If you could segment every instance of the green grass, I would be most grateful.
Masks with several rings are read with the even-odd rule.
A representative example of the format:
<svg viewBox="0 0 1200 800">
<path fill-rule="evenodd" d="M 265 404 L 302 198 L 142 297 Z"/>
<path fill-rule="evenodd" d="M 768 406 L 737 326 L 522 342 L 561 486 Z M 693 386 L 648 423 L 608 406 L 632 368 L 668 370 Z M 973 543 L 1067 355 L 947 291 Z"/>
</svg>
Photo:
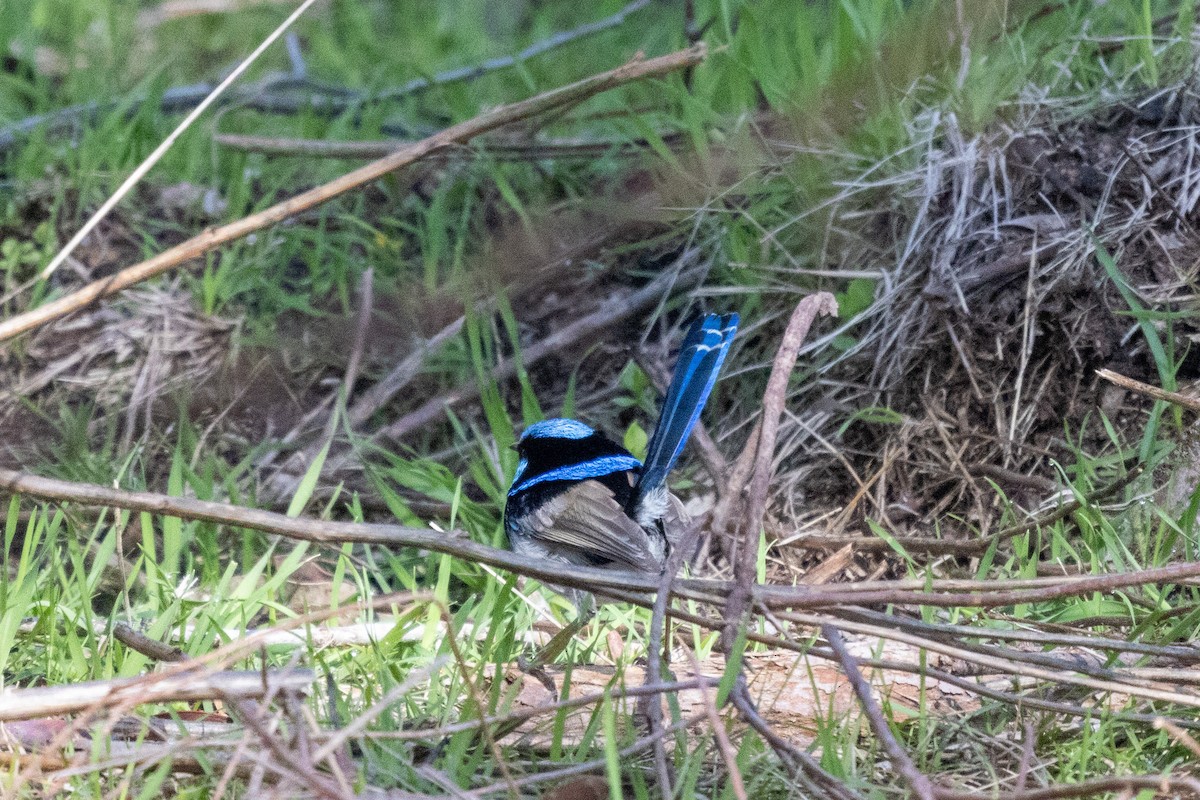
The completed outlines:
<svg viewBox="0 0 1200 800">
<path fill-rule="evenodd" d="M 876 294 L 869 278 L 816 280 L 780 287 L 774 267 L 821 268 L 824 204 L 836 186 L 905 146 L 917 114 L 930 107 L 956 115 L 967 132 L 1009 119 L 1018 91 L 1033 83 L 1059 96 L 1086 95 L 1117 86 L 1154 86 L 1175 76 L 1191 53 L 1155 44 L 1150 24 L 1166 12 L 1191 19 L 1189 3 L 1064 3 L 1028 20 L 1014 9 L 1001 26 L 980 3 L 981 26 L 967 51 L 941 49 L 943 9 L 874 0 L 828 4 L 697 2 L 713 54 L 686 85 L 678 75 L 606 94 L 547 126 L 547 134 L 630 140 L 679 131 L 702 152 L 744 142 L 738 183 L 704 214 L 681 208 L 673 222 L 680 235 L 702 238 L 719 257 L 709 285 L 737 287 L 729 302 L 749 319 L 775 311 L 783 297 L 819 287 L 839 291 L 848 317 L 867 308 Z M 447 556 L 369 548 L 320 549 L 198 522 L 13 500 L 6 508 L 0 606 L 0 684 L 20 687 L 145 674 L 152 664 L 110 637 L 113 624 L 124 621 L 197 657 L 248 630 L 292 617 L 294 580 L 314 560 L 327 574 L 328 601 L 343 604 L 393 591 L 428 591 L 434 601 L 394 608 L 396 629 L 365 647 L 303 650 L 299 658 L 322 676 L 308 706 L 321 723 L 352 720 L 414 675 L 413 688 L 369 725 L 377 733 L 404 731 L 414 720 L 445 724 L 478 714 L 466 680 L 484 686 L 489 669 L 513 663 L 541 610 L 520 597 L 510 577 Z M 535 226 L 545 208 L 598 201 L 618 190 L 625 165 L 617 159 L 529 164 L 480 158 L 453 164 L 416 187 L 401 175 L 327 205 L 316 214 L 227 248 L 179 278 L 205 313 L 244 318 L 243 342 L 286 351 L 280 318 L 352 315 L 365 269 L 388 293 L 464 299 L 489 282 L 486 245 L 503 226 Z M 13 120 L 89 101 L 118 103 L 70 138 L 39 130 L 3 156 L 0 192 L 0 294 L 31 279 L 63 241 L 178 121 L 157 111 L 157 99 L 169 87 L 215 78 L 257 44 L 283 16 L 276 6 L 177 20 L 139 35 L 133 3 L 28 0 L 0 4 L 0 43 L 50 47 L 71 67 L 51 78 L 17 69 L 0 75 L 0 120 Z M 687 45 L 677 5 L 653 3 L 625 25 L 509 69 L 327 119 L 312 109 L 285 117 L 231 107 L 188 132 L 150 176 L 150 188 L 186 181 L 214 189 L 229 203 L 221 222 L 235 219 L 346 172 L 351 162 L 239 154 L 212 145 L 213 130 L 306 138 L 375 139 L 394 126 L 424 132 L 619 64 L 639 50 L 655 55 Z M 424 524 L 411 493 L 449 505 L 445 527 L 463 526 L 476 541 L 503 545 L 500 515 L 515 457 L 508 449 L 515 429 L 540 417 L 577 409 L 576 373 L 549 391 L 523 370 L 515 391 L 488 378 L 501 352 L 518 351 L 521 314 L 501 292 L 499 315 L 468 315 L 466 335 L 431 358 L 421 391 L 479 381 L 483 414 L 464 412 L 408 449 L 360 449 L 369 456 L 366 482 L 397 521 Z M 514 4 L 511 16 L 484 2 L 385 3 L 333 2 L 297 26 L 311 76 L 371 94 L 444 69 L 512 53 L 557 31 L 612 13 L 622 4 Z M 257 442 L 218 446 L 188 414 L 127 449 L 118 434 L 119 411 L 85 404 L 38 410 L 56 435 L 32 471 L 83 481 L 255 504 L 251 465 Z M 1196 558 L 1196 494 L 1182 516 L 1148 504 L 1113 509 L 1093 504 L 984 558 L 979 578 L 1029 577 L 1049 561 L 1101 572 Z M 1183 764 L 1184 754 L 1164 733 L 1100 713 L 1078 724 L 1035 715 L 1046 781 L 1071 781 L 1120 772 L 1156 772 Z M 1006 610 L 1015 620 L 1063 623 L 1098 615 L 1125 618 L 1144 641 L 1193 641 L 1200 624 L 1193 587 L 1038 603 Z M 923 715 L 897 726 L 921 768 L 937 774 L 997 774 L 989 745 L 1020 728 L 1010 709 L 989 705 L 951 728 Z M 1162 465 L 1181 422 L 1158 408 L 1142 432 L 1119 431 L 1096 417 L 1078 424 L 1109 427 L 1112 448 L 1060 466 L 1063 479 L 1081 499 L 1119 473 L 1127 456 Z M 823 767 L 873 798 L 891 794 L 873 736 L 830 711 L 816 731 Z M 629 781 L 635 797 L 655 797 L 645 773 L 616 755 L 637 734 L 628 718 L 602 703 L 580 744 L 557 742 L 539 764 L 603 759 L 606 774 Z M 362 775 L 368 782 L 439 794 L 409 747 L 381 738 L 362 743 Z M 646 613 L 611 606 L 564 660 L 584 663 L 605 652 L 608 628 L 629 630 L 614 677 L 645 652 Z M 673 754 L 681 796 L 733 796 L 708 738 L 695 735 Z M 156 216 L 148 190 L 124 202 L 117 216 L 143 257 L 200 227 Z M 651 424 L 654 394 L 639 367 L 622 362 L 613 400 L 627 444 L 636 449 Z M 449 737 L 433 763 L 464 789 L 502 779 L 490 754 L 471 733 Z M 738 738 L 737 759 L 753 796 L 788 797 L 787 779 L 759 737 Z M 1160 318 L 1124 290 L 1131 317 L 1153 350 L 1162 385 L 1172 389 L 1182 353 Z M 774 168 L 762 168 L 750 132 L 769 111 L 814 151 Z M 315 503 L 317 464 L 290 503 L 290 512 L 360 520 L 368 516 L 350 487 Z M 654 170 L 702 197 L 694 166 L 659 145 Z M 764 379 L 758 371 L 723 389 L 729 403 L 752 407 Z M 273 647 L 238 660 L 241 669 L 290 664 L 295 648 Z M 24 308 L 63 290 L 58 283 L 36 285 L 5 310 Z M 252 70 L 251 81 L 289 67 L 282 47 Z M 684 628 L 701 657 L 716 647 L 714 633 Z M 220 777 L 215 771 L 176 788 L 201 797 Z M 79 794 L 101 796 L 112 786 L 96 777 L 72 785 Z M 493 681 L 487 712 L 502 712 L 511 698 Z M 931 575 L 927 561 L 902 553 L 911 577 Z M 138 777 L 135 789 L 152 795 L 163 773 Z M 1134 44 L 1101 54 L 1101 40 L 1129 36 Z M 888 163 L 897 174 L 919 162 L 915 151 Z M 891 409 L 871 409 L 870 421 L 899 422 Z M 1121 280 L 1111 257 L 1100 257 L 1110 277 Z M 990 621 L 973 608 L 952 616 Z M 835 347 L 853 347 L 853 329 Z M 132 98 L 149 97 L 130 117 Z"/>
</svg>

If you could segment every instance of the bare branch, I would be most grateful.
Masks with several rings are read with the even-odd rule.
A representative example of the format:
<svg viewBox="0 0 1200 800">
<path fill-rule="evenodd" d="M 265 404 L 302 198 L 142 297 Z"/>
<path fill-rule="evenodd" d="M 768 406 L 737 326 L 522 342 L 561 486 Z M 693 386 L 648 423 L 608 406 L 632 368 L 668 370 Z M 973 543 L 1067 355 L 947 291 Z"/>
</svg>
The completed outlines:
<svg viewBox="0 0 1200 800">
<path fill-rule="evenodd" d="M 1168 402 L 1182 407 L 1194 412 L 1200 412 L 1200 398 L 1194 397 L 1177 392 L 1166 390 L 1120 374 L 1108 369 L 1100 369 L 1095 372 L 1100 377 L 1122 387 L 1139 393 L 1158 401 Z"/>
<path fill-rule="evenodd" d="M 733 563 L 735 589 L 730 593 L 725 612 L 726 626 L 722 634 L 722 647 L 729 652 L 749 607 L 757 560 L 758 543 L 766 508 L 768 483 L 771 477 L 776 435 L 783 411 L 788 381 L 796 362 L 800 348 L 818 314 L 832 315 L 837 313 L 836 300 L 829 293 L 822 292 L 802 298 L 794 310 L 776 354 L 764 396 L 761 426 L 755 446 L 754 466 L 747 504 Z"/>
<path fill-rule="evenodd" d="M 95 485 L 41 477 L 0 468 L 0 489 L 46 500 L 82 503 L 89 506 L 120 508 L 253 529 L 297 540 L 333 545 L 356 543 L 421 548 L 517 572 L 556 584 L 599 590 L 608 595 L 624 589 L 622 599 L 649 608 L 652 604 L 647 595 L 659 589 L 659 576 L 558 564 L 475 543 L 460 531 L 445 531 L 384 524 L 366 524 L 291 517 L 279 513 L 221 503 L 147 492 L 133 492 Z M 992 608 L 1116 590 L 1150 584 L 1170 584 L 1200 577 L 1200 562 L 1182 562 L 1155 568 L 1104 574 L 1000 581 L 972 580 L 863 581 L 859 583 L 809 586 L 751 585 L 752 598 L 768 608 L 818 609 L 857 605 L 887 604 L 944 607 L 965 606 Z M 723 604 L 736 584 L 719 580 L 676 579 L 672 595 L 699 602 Z"/>
<path fill-rule="evenodd" d="M 0 690 L 0 721 L 10 721 L 79 712 L 92 708 L 180 701 L 191 702 L 224 698 L 257 698 L 278 688 L 306 692 L 316 678 L 311 670 L 225 671 L 214 672 L 198 669 L 169 675 L 151 675 L 139 678 L 103 680 L 65 685 Z"/>
<path fill-rule="evenodd" d="M 934 787 L 929 778 L 922 773 L 893 734 L 854 657 L 847 649 L 838 629 L 834 625 L 826 624 L 820 630 L 839 659 L 845 673 L 872 728 L 900 774 L 908 784 L 911 791 L 919 800 L 934 800 Z"/>
<path fill-rule="evenodd" d="M 460 144 L 488 131 L 550 111 L 574 106 L 595 95 L 633 81 L 663 75 L 703 61 L 707 51 L 702 45 L 653 59 L 638 59 L 615 69 L 516 103 L 490 110 L 320 186 L 229 224 L 208 230 L 139 264 L 127 268 L 110 277 L 92 282 L 84 287 L 37 308 L 0 322 L 0 342 L 80 309 L 99 299 L 182 265 L 221 246 L 322 204 L 451 145 Z"/>
</svg>

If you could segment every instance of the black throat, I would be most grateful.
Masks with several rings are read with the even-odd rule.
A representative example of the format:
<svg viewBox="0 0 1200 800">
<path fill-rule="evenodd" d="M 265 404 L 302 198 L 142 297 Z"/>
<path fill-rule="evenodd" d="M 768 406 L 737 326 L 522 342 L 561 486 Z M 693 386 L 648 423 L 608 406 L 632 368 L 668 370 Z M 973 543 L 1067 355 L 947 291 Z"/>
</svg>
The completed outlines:
<svg viewBox="0 0 1200 800">
<path fill-rule="evenodd" d="M 544 499 L 566 489 L 578 480 L 566 477 L 562 480 L 533 480 L 557 470 L 566 470 L 577 465 L 584 465 L 594 460 L 609 457 L 634 458 L 630 452 L 599 432 L 583 438 L 539 437 L 523 440 L 518 447 L 518 453 L 527 464 L 514 487 L 514 497 L 525 491 L 524 487 L 528 484 L 528 491 L 534 492 Z M 627 470 L 619 469 L 609 474 L 590 478 L 602 482 L 612 490 L 621 504 L 625 506 L 633 493 Z"/>
</svg>

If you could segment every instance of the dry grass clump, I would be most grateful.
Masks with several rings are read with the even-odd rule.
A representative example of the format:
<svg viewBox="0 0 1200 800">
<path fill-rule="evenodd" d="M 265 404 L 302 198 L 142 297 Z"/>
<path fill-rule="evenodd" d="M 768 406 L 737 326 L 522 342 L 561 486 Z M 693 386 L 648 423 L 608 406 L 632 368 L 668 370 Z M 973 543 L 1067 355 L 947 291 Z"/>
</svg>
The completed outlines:
<svg viewBox="0 0 1200 800">
<path fill-rule="evenodd" d="M 38 330 L 21 353 L 0 364 L 0 384 L 11 388 L 0 392 L 0 421 L 9 419 L 31 403 L 46 409 L 88 401 L 102 408 L 121 409 L 129 430 L 150 413 L 155 401 L 190 386 L 201 386 L 214 375 L 230 354 L 239 322 L 201 312 L 191 294 L 174 283 L 130 289 L 115 298 Z"/>
<path fill-rule="evenodd" d="M 778 485 L 785 519 L 835 507 L 842 513 L 815 522 L 841 531 L 866 515 L 899 532 L 920 528 L 928 535 L 935 520 L 951 532 L 958 519 L 987 535 L 999 518 L 997 486 L 1026 510 L 1057 501 L 1062 466 L 1075 465 L 1078 452 L 1096 453 L 1112 447 L 1098 414 L 1105 414 L 1128 441 L 1138 440 L 1145 404 L 1099 381 L 1093 371 L 1106 367 L 1160 386 L 1164 368 L 1097 252 L 1109 253 L 1140 306 L 1159 315 L 1147 324 L 1179 354 L 1198 333 L 1195 320 L 1181 315 L 1168 324 L 1160 314 L 1196 308 L 1200 163 L 1196 140 L 1200 125 L 1196 87 L 1189 83 L 1096 109 L 1084 98 L 1068 103 L 1031 95 L 1000 125 L 972 135 L 961 130 L 954 116 L 934 109 L 917 117 L 903 150 L 861 171 L 862 179 L 846 183 L 829 208 L 826 251 L 838 269 L 877 269 L 876 302 L 844 331 L 857 339 L 844 355 L 821 368 L 820 377 L 795 391 L 780 440 L 788 447 L 788 477 Z M 837 446 L 833 423 L 860 411 Z M 1177 371 L 1181 381 L 1197 371 L 1193 355 Z M 831 445 L 843 455 L 840 468 L 829 470 Z"/>
</svg>

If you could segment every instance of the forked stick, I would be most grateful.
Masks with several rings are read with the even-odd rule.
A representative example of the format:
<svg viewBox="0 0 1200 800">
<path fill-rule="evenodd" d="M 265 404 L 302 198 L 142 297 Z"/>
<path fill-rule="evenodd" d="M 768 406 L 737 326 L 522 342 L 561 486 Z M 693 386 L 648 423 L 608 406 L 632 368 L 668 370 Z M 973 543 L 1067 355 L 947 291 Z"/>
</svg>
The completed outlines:
<svg viewBox="0 0 1200 800">
<path fill-rule="evenodd" d="M 729 653 L 748 609 L 757 561 L 757 544 L 765 513 L 769 481 L 771 477 L 776 437 L 786 398 L 787 385 L 804 341 L 817 315 L 837 315 L 836 299 L 828 292 L 820 292 L 801 299 L 794 310 L 775 357 L 764 395 L 763 408 L 757 437 L 751 437 L 736 464 L 743 468 L 739 480 L 744 481 L 745 465 L 753 462 L 753 471 L 739 537 L 733 549 L 734 590 L 730 593 L 725 612 L 725 627 L 722 637 L 722 647 Z M 727 499 L 733 503 L 741 492 L 741 486 L 733 486 Z M 748 455 L 753 452 L 753 461 Z"/>
</svg>

